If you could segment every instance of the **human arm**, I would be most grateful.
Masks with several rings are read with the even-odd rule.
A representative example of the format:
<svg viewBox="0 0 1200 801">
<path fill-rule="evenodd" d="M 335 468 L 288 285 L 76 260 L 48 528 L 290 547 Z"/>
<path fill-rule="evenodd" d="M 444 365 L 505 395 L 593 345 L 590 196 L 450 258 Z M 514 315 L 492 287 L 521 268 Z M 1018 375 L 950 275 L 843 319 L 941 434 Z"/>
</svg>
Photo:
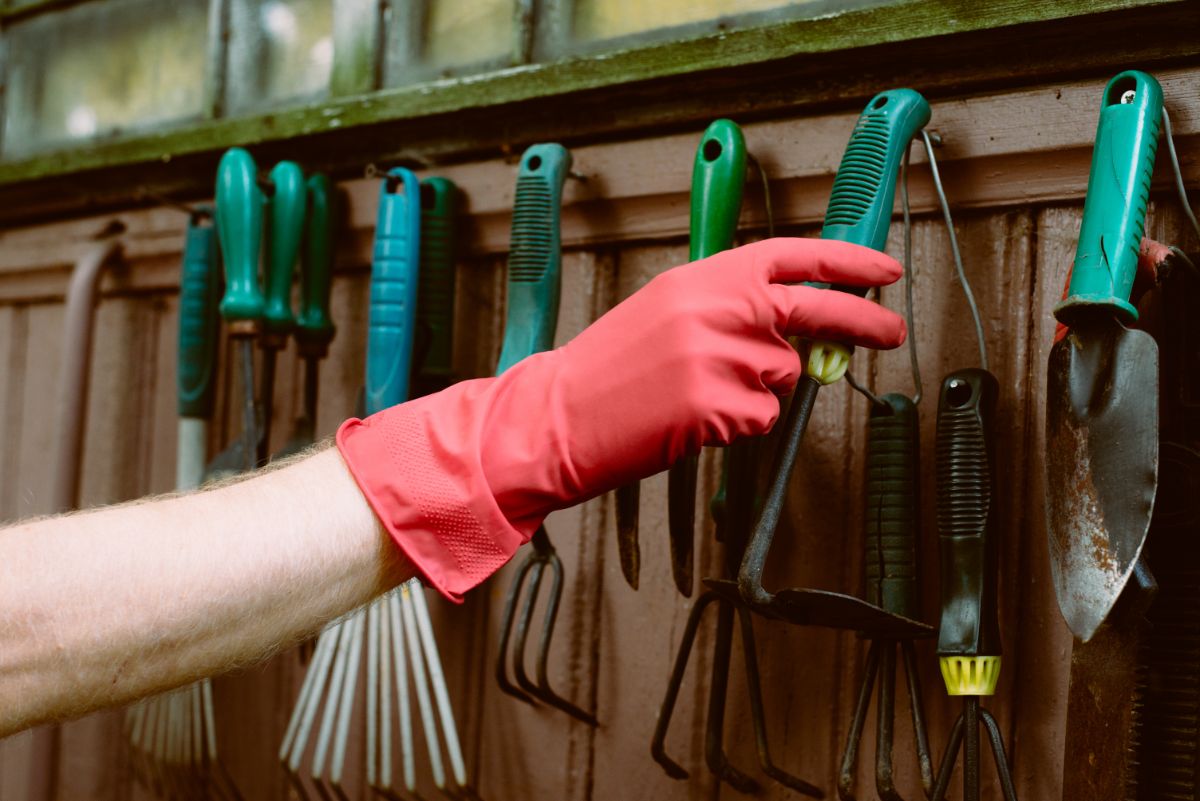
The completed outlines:
<svg viewBox="0 0 1200 801">
<path fill-rule="evenodd" d="M 414 574 L 382 529 L 334 448 L 327 447 L 276 469 L 216 489 L 22 523 L 0 531 L 0 737 L 46 720 L 62 718 L 127 701 L 255 661 L 318 630 L 326 622 L 348 612 Z"/>
</svg>

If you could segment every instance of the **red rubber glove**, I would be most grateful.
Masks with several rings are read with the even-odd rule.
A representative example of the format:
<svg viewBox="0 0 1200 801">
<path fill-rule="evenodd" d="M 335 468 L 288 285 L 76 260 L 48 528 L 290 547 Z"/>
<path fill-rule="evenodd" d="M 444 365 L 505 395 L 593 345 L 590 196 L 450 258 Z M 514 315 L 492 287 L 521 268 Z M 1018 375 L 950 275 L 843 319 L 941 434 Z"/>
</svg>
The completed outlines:
<svg viewBox="0 0 1200 801">
<path fill-rule="evenodd" d="M 663 273 L 558 350 L 532 355 L 499 377 L 462 382 L 439 392 L 342 425 L 337 445 L 363 492 L 395 541 L 433 586 L 454 600 L 502 566 L 551 511 L 571 506 L 631 481 L 657 473 L 705 445 L 727 445 L 738 437 L 768 432 L 780 414 L 779 396 L 791 391 L 801 374 L 800 357 L 784 337 L 796 335 L 876 348 L 896 348 L 907 334 L 902 318 L 874 303 L 846 293 L 786 284 L 807 281 L 865 286 L 892 283 L 902 271 L 891 257 L 866 248 L 837 241 L 780 238 L 748 245 Z"/>
</svg>

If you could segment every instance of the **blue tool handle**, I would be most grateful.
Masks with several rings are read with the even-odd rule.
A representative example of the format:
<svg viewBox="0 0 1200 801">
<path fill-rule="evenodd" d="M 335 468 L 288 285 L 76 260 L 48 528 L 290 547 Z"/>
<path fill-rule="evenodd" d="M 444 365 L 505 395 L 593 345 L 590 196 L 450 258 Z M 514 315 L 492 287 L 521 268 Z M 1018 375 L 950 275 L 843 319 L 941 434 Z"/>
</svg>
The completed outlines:
<svg viewBox="0 0 1200 801">
<path fill-rule="evenodd" d="M 408 400 L 414 335 L 420 243 L 420 188 L 416 177 L 409 169 L 393 168 L 381 182 L 371 281 L 366 371 L 365 412 L 371 414 Z"/>
<path fill-rule="evenodd" d="M 561 284 L 561 244 L 560 219 L 562 192 L 572 161 L 570 151 L 558 144 L 537 144 L 528 148 L 522 157 L 516 185 L 507 281 L 507 311 L 505 332 L 497 372 L 501 374 L 514 364 L 531 355 L 552 348 L 556 330 Z"/>
<path fill-rule="evenodd" d="M 190 217 L 186 231 L 181 272 L 177 376 L 178 414 L 183 417 L 206 419 L 212 417 L 215 395 L 215 367 L 217 356 L 218 309 L 222 287 L 216 229 L 211 217 L 211 210 L 206 208 Z"/>
</svg>

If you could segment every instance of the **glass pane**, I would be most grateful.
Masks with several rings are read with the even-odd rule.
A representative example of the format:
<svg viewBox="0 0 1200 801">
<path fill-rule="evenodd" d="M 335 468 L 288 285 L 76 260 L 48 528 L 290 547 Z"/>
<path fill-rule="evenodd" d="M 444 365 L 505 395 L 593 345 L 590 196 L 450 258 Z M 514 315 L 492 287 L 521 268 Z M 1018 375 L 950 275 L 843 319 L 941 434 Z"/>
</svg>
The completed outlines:
<svg viewBox="0 0 1200 801">
<path fill-rule="evenodd" d="M 429 5 L 424 55 L 425 62 L 432 67 L 442 68 L 495 60 L 506 56 L 512 49 L 514 14 L 514 0 L 431 0 Z"/>
<path fill-rule="evenodd" d="M 642 32 L 691 24 L 777 9 L 787 9 L 790 16 L 806 12 L 806 7 L 846 5 L 822 0 L 796 0 L 789 2 L 782 0 L 657 0 L 650 2 L 643 0 L 574 0 L 573 38 L 583 41 L 609 39 Z"/>
<path fill-rule="evenodd" d="M 333 56 L 333 0 L 235 0 L 232 5 L 229 62 L 226 78 L 228 108 L 233 112 L 277 104 L 281 101 L 319 98 L 328 93 Z"/>
<path fill-rule="evenodd" d="M 170 121 L 198 118 L 204 111 L 208 0 L 107 0 L 40 15 L 14 24 L 6 33 L 9 55 L 4 144 L 5 156 L 21 155 L 121 131 L 138 130 Z"/>
</svg>

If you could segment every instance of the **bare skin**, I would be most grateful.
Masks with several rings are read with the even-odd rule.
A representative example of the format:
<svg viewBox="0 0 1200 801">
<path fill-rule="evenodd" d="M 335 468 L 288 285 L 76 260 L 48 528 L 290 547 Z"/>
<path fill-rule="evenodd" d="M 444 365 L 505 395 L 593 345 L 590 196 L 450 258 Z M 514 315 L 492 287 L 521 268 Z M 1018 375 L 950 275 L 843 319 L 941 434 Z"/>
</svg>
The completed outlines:
<svg viewBox="0 0 1200 801">
<path fill-rule="evenodd" d="M 257 660 L 308 635 L 413 575 L 413 571 L 380 525 L 335 448 L 327 447 L 274 470 L 212 490 L 23 523 L 0 530 L 0 707 L 0 738 L 44 721 L 74 716 L 162 691 Z"/>
</svg>

